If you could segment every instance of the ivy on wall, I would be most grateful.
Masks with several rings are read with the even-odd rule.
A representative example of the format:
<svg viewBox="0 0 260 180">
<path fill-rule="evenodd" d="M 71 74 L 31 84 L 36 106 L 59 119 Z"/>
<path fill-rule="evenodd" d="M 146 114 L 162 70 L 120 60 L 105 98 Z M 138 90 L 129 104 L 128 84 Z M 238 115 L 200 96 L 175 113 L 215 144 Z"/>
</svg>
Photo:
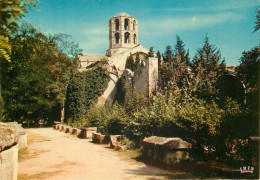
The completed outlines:
<svg viewBox="0 0 260 180">
<path fill-rule="evenodd" d="M 96 102 L 99 96 L 101 96 L 107 87 L 110 78 L 109 77 L 109 73 L 107 69 L 104 65 L 100 65 L 90 70 L 83 72 L 79 72 L 77 71 L 72 73 L 71 79 L 67 89 L 67 92 L 65 106 L 65 121 L 69 124 L 73 123 L 74 121 L 82 119 L 91 105 L 92 104 Z"/>
</svg>

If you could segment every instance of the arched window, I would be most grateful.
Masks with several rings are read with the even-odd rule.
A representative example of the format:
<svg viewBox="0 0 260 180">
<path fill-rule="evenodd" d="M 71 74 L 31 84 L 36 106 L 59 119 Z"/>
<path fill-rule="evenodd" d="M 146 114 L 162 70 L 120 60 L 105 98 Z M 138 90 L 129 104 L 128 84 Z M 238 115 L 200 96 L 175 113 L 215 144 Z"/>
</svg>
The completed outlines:
<svg viewBox="0 0 260 180">
<path fill-rule="evenodd" d="M 125 40 L 125 44 L 129 44 L 130 42 L 130 34 L 131 33 L 127 32 L 124 34 Z"/>
<path fill-rule="evenodd" d="M 120 42 L 120 34 L 119 33 L 115 33 L 115 36 L 116 44 L 119 44 Z"/>
<path fill-rule="evenodd" d="M 127 19 L 124 19 L 124 26 L 125 30 L 129 30 L 129 19 L 125 18 Z"/>
<path fill-rule="evenodd" d="M 137 37 L 135 33 L 134 36 L 134 44 L 137 44 Z"/>
<path fill-rule="evenodd" d="M 134 19 L 133 24 L 133 30 L 137 29 L 136 28 L 136 21 Z"/>
<path fill-rule="evenodd" d="M 115 22 L 115 26 L 116 30 L 120 30 L 120 28 L 119 19 L 116 19 Z"/>
</svg>

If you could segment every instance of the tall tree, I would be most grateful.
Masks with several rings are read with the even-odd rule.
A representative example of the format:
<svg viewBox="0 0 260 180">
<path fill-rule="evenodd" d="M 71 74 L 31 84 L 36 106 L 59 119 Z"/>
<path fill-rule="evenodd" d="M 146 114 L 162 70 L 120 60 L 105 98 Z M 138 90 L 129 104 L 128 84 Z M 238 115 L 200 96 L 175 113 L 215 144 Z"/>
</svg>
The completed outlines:
<svg viewBox="0 0 260 180">
<path fill-rule="evenodd" d="M 131 53 L 130 55 L 127 59 L 126 62 L 125 69 L 129 69 L 133 71 L 134 71 L 134 67 L 135 69 L 134 65 L 135 67 L 134 63 L 135 64 L 133 57 L 133 56 Z"/>
<path fill-rule="evenodd" d="M 257 10 L 256 20 L 257 18 L 254 32 L 258 31 L 260 28 L 260 9 Z"/>
<path fill-rule="evenodd" d="M 177 35 L 176 38 L 176 43 L 174 51 L 175 55 L 176 57 L 176 55 L 180 56 L 181 60 L 181 62 L 185 62 L 188 65 L 190 65 L 189 55 L 189 51 L 188 49 L 186 53 L 185 46 L 185 45 L 182 39 Z"/>
<path fill-rule="evenodd" d="M 148 55 L 148 57 L 154 57 L 154 53 L 153 48 L 152 46 L 149 50 Z"/>
<path fill-rule="evenodd" d="M 171 48 L 172 47 L 168 45 L 166 48 L 166 50 L 163 56 L 163 62 L 166 63 L 171 63 L 173 60 L 173 52 Z"/>
<path fill-rule="evenodd" d="M 216 82 L 219 77 L 224 74 L 225 68 L 225 60 L 221 58 L 221 56 L 220 49 L 218 49 L 213 45 L 209 43 L 209 39 L 208 36 L 206 36 L 203 48 L 197 50 L 197 52 L 192 62 L 192 67 L 195 78 L 197 81 L 197 87 L 198 91 L 197 92 L 198 94 L 201 98 L 212 99 L 215 94 L 217 93 Z"/>
<path fill-rule="evenodd" d="M 31 25 L 26 24 L 17 29 L 17 35 L 11 39 L 11 43 L 14 44 L 13 48 L 13 52 L 11 55 L 12 63 L 8 63 L 7 61 L 2 62 L 3 84 L 3 97 L 6 102 L 6 109 L 8 112 L 7 119 L 20 121 L 27 120 L 32 120 L 47 119 L 52 108 L 56 106 L 62 107 L 64 103 L 67 86 L 70 76 L 70 71 L 76 68 L 68 54 L 60 52 L 60 46 L 58 42 L 54 41 L 52 37 L 47 36 L 36 29 Z"/>
<path fill-rule="evenodd" d="M 158 70 L 160 71 L 162 63 L 162 57 L 159 51 L 157 51 L 158 63 Z"/>
<path fill-rule="evenodd" d="M 35 7 L 35 9 L 37 5 L 37 1 L 31 0 L 3 0 L 1 1 L 0 2 L 0 51 L 0 122 L 2 119 L 3 107 L 4 103 L 3 102 L 1 88 L 2 90 L 1 83 L 2 85 L 1 70 L 1 64 L 3 60 L 8 60 L 6 61 L 10 62 L 11 46 L 10 42 L 11 35 L 10 33 L 15 31 L 15 28 L 19 25 L 15 22 L 21 18 L 23 18 L 25 13 L 28 13 L 27 9 L 30 7 Z"/>
<path fill-rule="evenodd" d="M 237 75 L 243 83 L 245 85 L 246 91 L 247 100 L 246 104 L 252 109 L 257 112 L 259 105 L 258 99 L 259 85 L 259 78 L 260 58 L 260 47 L 256 47 L 249 51 L 245 51 L 242 53 L 242 57 L 240 59 L 240 64 L 237 68 L 236 70 L 238 74 Z"/>
<path fill-rule="evenodd" d="M 136 55 L 134 67 L 134 71 L 138 69 L 140 69 L 141 65 L 140 61 L 141 63 L 140 58 L 140 57 L 139 53 L 136 53 Z"/>
</svg>

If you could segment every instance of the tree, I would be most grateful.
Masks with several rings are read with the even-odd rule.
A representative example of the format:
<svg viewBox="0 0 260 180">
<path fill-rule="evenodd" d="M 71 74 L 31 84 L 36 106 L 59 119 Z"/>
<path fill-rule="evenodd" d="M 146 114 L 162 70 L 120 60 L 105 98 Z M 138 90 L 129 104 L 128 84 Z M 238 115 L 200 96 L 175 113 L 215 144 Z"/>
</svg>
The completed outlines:
<svg viewBox="0 0 260 180">
<path fill-rule="evenodd" d="M 104 65 L 101 64 L 101 65 L 92 69 L 88 70 L 84 72 L 79 72 L 77 71 L 73 73 L 70 82 L 68 86 L 66 95 L 65 112 L 65 122 L 69 123 L 70 124 L 76 121 L 81 121 L 85 116 L 87 111 L 94 102 L 95 104 L 98 98 L 104 91 L 107 87 L 110 78 L 109 77 L 109 73 L 107 69 Z"/>
<path fill-rule="evenodd" d="M 138 68 L 139 70 L 141 66 L 140 61 L 140 57 L 139 53 L 136 53 L 136 56 L 134 66 L 134 70 L 135 72 Z"/>
<path fill-rule="evenodd" d="M 32 0 L 21 0 L 23 1 L 17 0 L 2 0 L 4 1 L 0 1 L 0 31 L 2 35 L 0 37 L 0 61 L 1 61 L 3 56 L 6 60 L 10 61 L 10 60 L 9 56 L 11 52 L 10 50 L 10 46 L 8 42 L 8 37 L 6 36 L 10 35 L 8 31 L 14 31 L 17 26 L 18 26 L 15 20 L 19 20 L 19 19 L 24 17 L 24 13 L 28 13 L 28 12 L 27 8 L 32 7 L 36 8 L 37 4 L 37 2 Z"/>
<path fill-rule="evenodd" d="M 134 67 L 135 69 L 134 64 L 135 64 L 134 61 L 133 56 L 131 53 L 130 55 L 127 59 L 126 62 L 125 69 L 129 69 L 133 71 L 134 71 Z"/>
<path fill-rule="evenodd" d="M 260 47 L 256 47 L 249 51 L 245 51 L 242 53 L 242 57 L 240 59 L 240 65 L 236 68 L 238 78 L 244 83 L 246 89 L 247 103 L 248 106 L 255 111 L 259 110 L 258 109 L 259 104 L 258 103 L 259 79 L 260 53 Z"/>
<path fill-rule="evenodd" d="M 10 40 L 13 45 L 13 52 L 11 55 L 12 63 L 8 63 L 7 61 L 2 62 L 3 84 L 3 97 L 6 102 L 6 116 L 7 120 L 15 120 L 21 122 L 24 120 L 35 121 L 42 119 L 47 120 L 50 113 L 54 107 L 58 107 L 62 108 L 64 103 L 67 86 L 70 78 L 70 71 L 77 68 L 69 55 L 63 53 L 59 50 L 62 45 L 55 41 L 53 36 L 50 37 L 40 32 L 30 24 L 25 24 L 18 28 L 16 35 Z M 59 114 L 56 110 L 56 116 Z M 81 51 L 76 49 L 75 49 L 75 51 Z"/>
<path fill-rule="evenodd" d="M 163 62 L 165 63 L 169 63 L 173 61 L 173 52 L 171 48 L 172 47 L 168 45 L 166 48 L 166 50 L 163 56 Z"/>
<path fill-rule="evenodd" d="M 162 57 L 159 51 L 157 51 L 158 63 L 158 70 L 160 71 L 162 63 Z"/>
<path fill-rule="evenodd" d="M 189 55 L 188 51 L 186 54 L 185 46 L 182 40 L 177 35 L 177 39 L 176 44 L 174 50 L 174 54 L 172 51 L 170 46 L 166 46 L 166 51 L 164 57 L 164 61 L 162 65 L 159 69 L 161 70 L 159 71 L 160 77 L 160 82 L 162 89 L 166 88 L 164 87 L 171 88 L 169 82 L 171 82 L 175 84 L 181 89 L 183 85 L 188 83 L 189 77 L 190 77 L 188 67 L 189 59 Z M 157 55 L 160 56 L 160 54 Z"/>
<path fill-rule="evenodd" d="M 219 49 L 218 49 L 213 45 L 209 43 L 209 41 L 208 36 L 206 36 L 203 48 L 197 50 L 197 52 L 192 62 L 192 68 L 194 75 L 195 80 L 196 78 L 197 84 L 197 92 L 200 98 L 212 99 L 217 93 L 217 89 L 216 84 L 217 79 L 224 74 L 225 68 L 225 60 L 221 59 L 221 54 Z"/>
<path fill-rule="evenodd" d="M 23 1 L 17 0 L 2 0 L 4 1 L 0 1 L 0 34 L 1 32 L 0 39 L 0 122 L 2 119 L 3 107 L 4 103 L 3 103 L 1 87 L 2 82 L 1 73 L 1 64 L 3 60 L 8 60 L 6 61 L 10 62 L 11 46 L 9 41 L 11 37 L 9 32 L 14 32 L 17 25 L 15 21 L 15 20 L 19 20 L 19 19 L 24 17 L 24 13 L 28 13 L 27 8 L 32 7 L 36 8 L 37 4 L 37 2 L 33 0 L 21 0 Z"/>
<path fill-rule="evenodd" d="M 181 62 L 185 62 L 188 66 L 189 65 L 191 64 L 189 58 L 189 51 L 188 49 L 186 53 L 185 46 L 185 45 L 182 39 L 180 39 L 180 38 L 177 34 L 176 38 L 176 40 L 177 38 L 175 47 L 174 52 L 176 57 L 177 55 L 180 56 L 181 60 Z"/>
<path fill-rule="evenodd" d="M 154 57 L 154 53 L 153 48 L 152 46 L 149 50 L 148 55 L 148 57 Z"/>
<path fill-rule="evenodd" d="M 256 23 L 254 32 L 258 31 L 260 28 L 260 8 L 259 10 L 258 8 L 256 17 L 257 21 L 254 23 Z"/>
</svg>

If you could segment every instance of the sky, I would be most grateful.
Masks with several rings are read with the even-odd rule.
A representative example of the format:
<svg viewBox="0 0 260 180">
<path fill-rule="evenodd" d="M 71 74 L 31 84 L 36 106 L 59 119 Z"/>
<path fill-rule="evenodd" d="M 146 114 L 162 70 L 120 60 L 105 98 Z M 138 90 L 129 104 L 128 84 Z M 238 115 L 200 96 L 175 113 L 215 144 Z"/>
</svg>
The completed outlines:
<svg viewBox="0 0 260 180">
<path fill-rule="evenodd" d="M 167 45 L 173 47 L 176 43 L 176 34 L 183 40 L 186 49 L 190 50 L 190 59 L 192 60 L 198 49 L 202 47 L 207 33 L 210 42 L 220 49 L 222 56 L 226 61 L 226 65 L 231 66 L 239 65 L 239 60 L 243 51 L 248 51 L 260 44 L 260 30 L 253 33 L 256 20 L 256 13 L 257 9 L 260 5 L 260 0 L 40 0 L 39 10 L 31 9 L 29 14 L 26 14 L 25 21 L 33 24 L 45 33 L 65 33 L 73 36 L 71 40 L 77 43 L 83 49 L 83 53 L 98 54 L 105 54 L 109 46 L 109 19 L 118 14 L 124 12 L 138 19 L 138 27 L 139 43 L 148 49 L 154 46 L 154 51 L 164 53 Z"/>
</svg>

